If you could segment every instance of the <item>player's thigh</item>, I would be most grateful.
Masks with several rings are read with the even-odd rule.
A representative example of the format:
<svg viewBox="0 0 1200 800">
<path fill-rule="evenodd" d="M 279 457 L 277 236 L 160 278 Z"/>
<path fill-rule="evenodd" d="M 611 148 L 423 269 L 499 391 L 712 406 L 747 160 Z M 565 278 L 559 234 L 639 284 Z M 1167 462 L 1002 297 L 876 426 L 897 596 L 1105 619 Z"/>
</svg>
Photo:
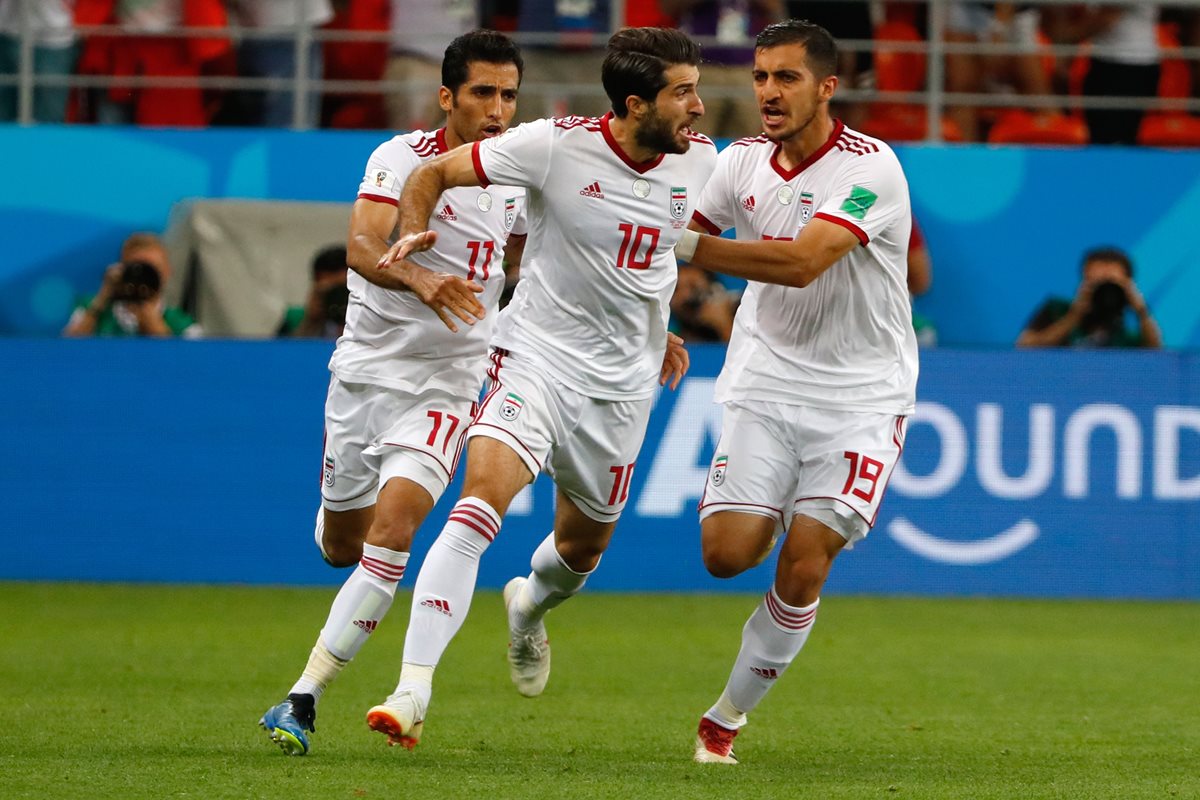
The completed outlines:
<svg viewBox="0 0 1200 800">
<path fill-rule="evenodd" d="M 815 520 L 841 535 L 849 548 L 866 536 L 874 523 L 888 483 L 901 454 L 906 430 L 906 417 L 890 414 L 862 412 L 843 412 L 805 407 L 795 431 L 796 443 L 802 465 L 792 512 Z"/>
<path fill-rule="evenodd" d="M 325 434 L 321 488 L 322 504 L 326 511 L 338 513 L 360 511 L 374 505 L 378 489 L 378 463 L 368 452 L 377 435 L 378 420 L 384 416 L 393 402 L 379 387 L 362 384 L 343 383 L 336 378 L 331 378 L 325 409 Z M 354 521 L 363 515 L 350 515 L 333 522 L 333 526 L 326 528 L 330 537 L 350 528 Z M 327 514 L 326 521 L 327 527 L 334 518 Z"/>
<path fill-rule="evenodd" d="M 464 493 L 482 497 L 500 511 L 499 503 L 506 507 L 517 491 L 539 474 L 563 428 L 561 402 L 551 382 L 537 370 L 513 361 L 511 355 L 503 351 L 494 351 L 494 366 L 487 393 L 467 434 L 470 443 Z M 514 467 L 524 465 L 524 471 Z"/>
<path fill-rule="evenodd" d="M 747 401 L 726 404 L 722 418 L 722 432 L 716 448 L 700 505 L 702 531 L 706 522 L 714 538 L 726 532 L 729 536 L 738 536 L 750 529 L 759 530 L 759 526 L 745 523 L 743 516 L 763 517 L 771 521 L 770 529 L 773 536 L 781 533 L 789 517 L 790 505 L 794 498 L 799 465 L 797 456 L 787 435 L 786 407 L 764 402 Z M 739 516 L 729 516 L 722 512 L 736 512 Z"/>
<path fill-rule="evenodd" d="M 548 468 L 560 492 L 571 500 L 582 514 L 599 523 L 615 523 L 619 518 L 629 498 L 637 460 L 644 438 L 653 402 L 652 398 L 617 401 L 604 401 L 583 397 L 564 387 L 562 391 L 573 394 L 575 402 L 568 408 L 576 412 L 567 431 L 555 446 Z"/>
</svg>

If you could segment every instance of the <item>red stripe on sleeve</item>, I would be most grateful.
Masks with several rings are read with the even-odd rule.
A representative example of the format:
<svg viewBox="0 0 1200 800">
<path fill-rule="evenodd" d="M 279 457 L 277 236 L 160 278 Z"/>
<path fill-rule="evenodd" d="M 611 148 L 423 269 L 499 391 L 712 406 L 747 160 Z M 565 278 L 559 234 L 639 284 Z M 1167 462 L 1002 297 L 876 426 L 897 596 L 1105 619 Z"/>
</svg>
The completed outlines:
<svg viewBox="0 0 1200 800">
<path fill-rule="evenodd" d="M 358 198 L 389 204 L 394 206 L 398 206 L 398 200 L 389 196 L 383 196 L 364 193 L 359 193 Z"/>
<path fill-rule="evenodd" d="M 487 188 L 491 183 L 486 174 L 481 161 L 480 154 L 481 141 L 476 141 L 472 147 L 472 159 L 475 172 L 481 183 L 481 187 Z"/>
<path fill-rule="evenodd" d="M 715 236 L 720 236 L 722 232 L 717 226 L 698 211 L 693 212 L 692 220 L 705 228 L 708 233 Z"/>
<path fill-rule="evenodd" d="M 859 239 L 860 243 L 864 246 L 868 244 L 870 240 L 866 233 L 856 225 L 848 220 L 825 213 L 818 213 L 814 215 L 814 219 L 822 219 L 841 226 L 853 233 Z"/>
</svg>

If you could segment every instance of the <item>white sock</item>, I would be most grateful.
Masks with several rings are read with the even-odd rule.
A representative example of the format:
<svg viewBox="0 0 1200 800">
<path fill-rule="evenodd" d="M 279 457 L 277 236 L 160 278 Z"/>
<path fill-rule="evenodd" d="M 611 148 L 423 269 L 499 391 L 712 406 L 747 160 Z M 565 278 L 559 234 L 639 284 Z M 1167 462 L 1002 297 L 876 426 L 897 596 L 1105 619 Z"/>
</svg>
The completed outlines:
<svg viewBox="0 0 1200 800">
<path fill-rule="evenodd" d="M 501 517 L 489 504 L 475 497 L 461 498 L 451 512 L 441 533 L 430 549 L 416 580 L 409 626 L 405 642 L 403 660 L 405 664 L 435 667 L 444 651 L 465 620 L 472 600 L 480 558 L 500 530 Z"/>
<path fill-rule="evenodd" d="M 819 599 L 804 607 L 792 607 L 782 602 L 772 586 L 743 628 L 742 645 L 724 691 L 719 700 L 704 716 L 725 728 L 736 729 L 745 724 L 747 714 L 755 708 L 801 650 L 812 628 L 819 604 Z"/>
<path fill-rule="evenodd" d="M 320 695 L 340 669 L 355 656 L 390 608 L 398 582 L 404 573 L 409 554 L 364 543 L 364 553 L 358 565 L 339 591 L 332 605 L 309 665 L 293 692 Z M 320 649 L 341 666 L 331 669 L 328 659 L 319 659 L 316 665 L 312 659 L 317 658 Z"/>
<path fill-rule="evenodd" d="M 313 696 L 314 705 L 319 701 L 324 691 L 342 669 L 349 662 L 332 656 L 319 640 L 312 650 L 308 661 L 301 677 L 291 689 L 289 694 L 308 694 Z"/>
<path fill-rule="evenodd" d="M 557 551 L 552 531 L 536 549 L 531 559 L 532 572 L 513 604 L 509 625 L 518 630 L 525 630 L 533 627 L 550 611 L 581 590 L 587 579 L 595 570 L 585 573 L 576 572 L 566 565 Z"/>
</svg>

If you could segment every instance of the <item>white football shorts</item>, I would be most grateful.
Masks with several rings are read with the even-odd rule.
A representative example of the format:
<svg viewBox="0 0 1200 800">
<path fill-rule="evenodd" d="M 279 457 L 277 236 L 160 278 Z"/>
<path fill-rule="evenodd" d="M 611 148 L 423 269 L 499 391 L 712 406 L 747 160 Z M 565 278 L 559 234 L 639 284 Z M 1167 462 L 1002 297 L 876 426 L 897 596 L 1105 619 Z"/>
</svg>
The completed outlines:
<svg viewBox="0 0 1200 800">
<path fill-rule="evenodd" d="M 903 449 L 907 417 L 882 413 L 838 411 L 763 401 L 736 401 L 725 404 L 721 432 L 700 506 L 700 519 L 724 510 L 762 515 L 776 520 L 776 535 L 789 528 L 794 514 L 808 515 L 846 538 L 848 548 L 866 535 L 874 524 L 887 484 Z"/>
<path fill-rule="evenodd" d="M 652 397 L 623 401 L 598 400 L 576 392 L 508 351 L 493 348 L 488 391 L 467 437 L 483 436 L 502 441 L 517 453 L 534 476 L 544 469 L 553 478 L 558 489 L 570 498 L 586 516 L 599 522 L 616 522 L 628 499 L 631 481 L 653 403 Z"/>
<path fill-rule="evenodd" d="M 464 436 L 476 409 L 474 402 L 437 389 L 414 394 L 375 385 L 343 382 L 334 377 L 330 382 L 325 412 L 325 440 L 322 479 L 322 506 L 334 512 L 368 507 L 375 503 L 380 489 L 392 478 L 406 478 L 425 488 L 436 503 L 451 478 L 465 440 Z"/>
</svg>

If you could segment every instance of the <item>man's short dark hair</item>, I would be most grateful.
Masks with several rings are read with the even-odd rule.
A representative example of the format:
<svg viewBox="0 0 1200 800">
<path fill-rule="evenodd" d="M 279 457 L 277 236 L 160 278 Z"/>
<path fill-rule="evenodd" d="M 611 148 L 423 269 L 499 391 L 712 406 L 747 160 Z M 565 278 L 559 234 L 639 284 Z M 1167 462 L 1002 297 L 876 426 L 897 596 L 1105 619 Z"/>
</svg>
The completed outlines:
<svg viewBox="0 0 1200 800">
<path fill-rule="evenodd" d="M 514 64 L 518 71 L 518 84 L 523 76 L 524 63 L 518 45 L 506 35 L 493 30 L 479 29 L 461 35 L 454 39 L 446 49 L 442 63 L 442 84 L 454 94 L 468 80 L 469 66 L 472 62 L 483 62 L 493 64 Z"/>
<path fill-rule="evenodd" d="M 1096 261 L 1107 261 L 1119 263 L 1123 268 L 1128 277 L 1133 277 L 1133 263 L 1127 252 L 1112 246 L 1104 246 L 1089 250 L 1084 254 L 1081 264 L 1081 270 L 1086 269 L 1087 265 Z"/>
<path fill-rule="evenodd" d="M 623 29 L 612 35 L 608 43 L 608 50 L 602 66 L 602 83 L 616 116 L 623 119 L 627 114 L 626 99 L 632 95 L 652 102 L 667 83 L 665 73 L 671 66 L 682 64 L 698 66 L 701 59 L 699 46 L 685 34 L 675 29 L 643 27 Z"/>
<path fill-rule="evenodd" d="M 314 276 L 346 271 L 348 267 L 346 247 L 339 245 L 331 245 L 320 250 L 314 257 L 312 264 L 312 271 Z"/>
<path fill-rule="evenodd" d="M 756 37 L 756 49 L 769 48 L 790 44 L 799 44 L 805 47 L 807 65 L 818 81 L 837 73 L 838 52 L 836 43 L 832 36 L 825 28 L 806 20 L 789 19 L 766 26 Z"/>
</svg>

